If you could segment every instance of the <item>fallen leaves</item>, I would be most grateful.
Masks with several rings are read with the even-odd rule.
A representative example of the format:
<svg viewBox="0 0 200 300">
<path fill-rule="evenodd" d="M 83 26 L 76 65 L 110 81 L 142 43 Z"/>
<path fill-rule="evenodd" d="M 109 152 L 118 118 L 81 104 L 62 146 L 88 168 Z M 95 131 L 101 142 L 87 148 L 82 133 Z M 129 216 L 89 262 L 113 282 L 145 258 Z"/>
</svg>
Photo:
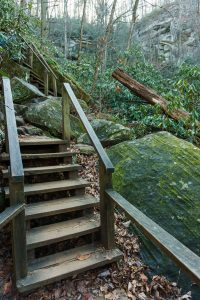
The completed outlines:
<svg viewBox="0 0 200 300">
<path fill-rule="evenodd" d="M 142 262 L 139 255 L 140 249 L 138 237 L 131 232 L 131 222 L 122 215 L 117 212 L 115 214 L 115 239 L 118 246 L 124 253 L 124 260 L 116 264 L 112 264 L 108 266 L 89 271 L 69 279 L 60 281 L 51 285 L 39 289 L 27 295 L 20 296 L 20 300 L 103 300 L 101 299 L 120 300 L 191 300 L 191 294 L 190 292 L 182 296 L 177 284 L 169 282 L 164 276 L 155 276 L 151 279 L 146 276 L 148 269 Z M 10 231 L 8 226 L 4 231 L 0 231 L 1 246 L 0 251 L 0 300 L 2 295 L 6 295 L 5 299 L 9 298 L 12 291 L 12 269 L 11 246 Z M 82 177 L 90 182 L 90 186 L 86 192 L 98 198 L 99 196 L 98 171 L 98 161 L 96 155 L 89 156 L 77 154 L 77 162 L 84 167 L 80 173 Z M 76 256 L 77 260 L 83 261 L 89 259 L 91 254 L 87 253 Z M 72 151 L 76 150 L 73 144 L 71 150 Z"/>
<path fill-rule="evenodd" d="M 82 261 L 86 260 L 90 258 L 91 254 L 83 254 L 85 255 L 80 255 L 76 257 L 77 260 Z"/>
</svg>

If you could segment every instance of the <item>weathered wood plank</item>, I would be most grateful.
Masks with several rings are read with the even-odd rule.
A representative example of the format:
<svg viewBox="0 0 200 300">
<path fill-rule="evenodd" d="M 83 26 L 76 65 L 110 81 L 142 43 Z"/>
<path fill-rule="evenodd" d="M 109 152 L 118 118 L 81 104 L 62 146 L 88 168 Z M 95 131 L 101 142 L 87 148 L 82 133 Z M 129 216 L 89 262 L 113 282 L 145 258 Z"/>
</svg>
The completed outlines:
<svg viewBox="0 0 200 300">
<path fill-rule="evenodd" d="M 115 202 L 114 203 L 118 206 L 127 214 L 128 218 L 136 224 L 146 236 L 160 248 L 174 261 L 187 273 L 188 273 L 195 282 L 200 286 L 200 257 L 198 256 L 157 224 L 135 207 L 119 194 L 112 190 L 105 190 L 110 200 Z"/>
<path fill-rule="evenodd" d="M 67 191 L 67 190 L 83 188 L 89 186 L 89 183 L 86 181 L 82 179 L 68 180 L 70 179 L 66 180 L 54 181 L 46 182 L 31 184 L 25 184 L 24 187 L 24 192 L 26 196 L 28 196 L 36 194 L 41 194 L 50 193 L 58 191 Z M 5 195 L 8 198 L 10 195 L 10 191 L 8 187 L 4 187 Z"/>
<path fill-rule="evenodd" d="M 66 83 L 64 83 L 64 87 L 66 90 L 75 109 L 79 116 L 81 121 L 93 144 L 97 152 L 99 157 L 102 161 L 104 165 L 107 172 L 111 172 L 112 173 L 114 172 L 114 168 L 113 165 L 99 140 L 95 132 L 87 118 L 84 112 L 75 95 L 72 89 L 71 88 L 70 84 Z"/>
<path fill-rule="evenodd" d="M 27 233 L 27 248 L 32 249 L 43 246 L 62 241 L 70 239 L 75 238 L 95 232 L 99 231 L 100 227 L 100 223 L 97 215 L 88 215 L 86 216 L 66 221 L 43 226 L 30 229 Z"/>
<path fill-rule="evenodd" d="M 60 139 L 54 138 L 50 138 L 39 136 L 37 137 L 32 138 L 34 137 L 19 138 L 20 146 L 37 146 L 39 147 L 43 145 L 57 145 L 66 144 L 66 141 Z"/>
<path fill-rule="evenodd" d="M 54 153 L 39 153 L 23 154 L 21 156 L 23 160 L 41 159 L 45 159 L 58 158 L 62 158 L 67 156 L 69 157 L 73 156 L 74 153 L 70 152 L 62 152 L 56 153 L 52 152 Z M 5 153 L 4 153 L 0 155 L 0 159 L 3 161 L 5 161 L 9 160 L 9 155 Z"/>
<path fill-rule="evenodd" d="M 71 172 L 77 171 L 81 169 L 81 166 L 77 164 L 69 164 L 67 165 L 59 165 L 39 167 L 25 168 L 24 167 L 24 172 L 25 176 L 37 175 L 53 173 L 57 173 L 68 172 L 73 171 Z M 9 174 L 9 171 L 7 170 L 2 170 L 2 173 L 4 178 L 8 178 Z"/>
<path fill-rule="evenodd" d="M 26 220 L 34 219 L 53 215 L 69 212 L 81 210 L 88 208 L 91 208 L 99 206 L 99 202 L 96 198 L 89 195 L 83 195 L 81 196 L 75 196 L 42 202 L 35 203 L 29 204 L 26 207 L 25 213 L 26 215 Z"/>
<path fill-rule="evenodd" d="M 109 264 L 114 262 L 118 260 L 122 257 L 122 253 L 117 249 L 107 251 L 97 246 L 87 245 L 82 247 L 73 249 L 53 255 L 47 257 L 43 259 L 36 260 L 34 266 L 34 263 L 31 267 L 30 272 L 27 277 L 17 282 L 17 286 L 20 292 L 25 292 L 39 287 L 42 285 L 48 284 L 80 273 L 89 270 Z M 85 255 L 85 253 L 89 255 L 88 259 L 82 261 L 77 258 L 81 255 Z"/>
<path fill-rule="evenodd" d="M 14 205 L 5 209 L 1 214 L 0 212 L 0 229 L 6 225 L 8 223 L 14 219 L 12 218 L 14 218 L 25 209 L 25 205 L 23 204 L 18 204 Z"/>
</svg>

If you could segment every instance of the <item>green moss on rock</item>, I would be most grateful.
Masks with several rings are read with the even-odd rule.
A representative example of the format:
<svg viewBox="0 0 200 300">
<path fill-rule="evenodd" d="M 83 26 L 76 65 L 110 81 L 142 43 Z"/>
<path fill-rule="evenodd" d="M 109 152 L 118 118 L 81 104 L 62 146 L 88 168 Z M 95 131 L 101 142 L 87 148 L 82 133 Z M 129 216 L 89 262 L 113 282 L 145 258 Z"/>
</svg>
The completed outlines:
<svg viewBox="0 0 200 300">
<path fill-rule="evenodd" d="M 24 115 L 24 119 L 34 125 L 43 129 L 45 129 L 52 135 L 57 137 L 61 137 L 62 131 L 62 107 L 61 98 L 49 97 L 46 100 L 39 103 L 31 104 L 28 108 Z M 77 137 L 84 132 L 83 126 L 82 125 L 79 119 L 71 115 L 70 117 L 71 125 L 71 134 L 73 137 Z"/>
<path fill-rule="evenodd" d="M 36 97 L 43 97 L 45 96 L 38 88 L 22 79 L 15 77 L 11 80 L 11 84 L 13 97 L 14 102 L 19 103 L 19 104 L 22 103 L 29 101 Z"/>
<path fill-rule="evenodd" d="M 122 126 L 124 125 L 113 123 L 115 122 L 105 120 L 103 119 L 94 119 L 91 123 L 92 126 L 94 130 L 101 142 L 104 146 L 108 146 L 113 145 L 119 143 L 123 141 L 130 140 L 131 138 L 131 132 L 129 128 Z M 79 139 L 78 142 L 80 143 L 87 144 L 91 144 L 91 142 L 87 134 L 83 134 Z"/>
<path fill-rule="evenodd" d="M 144 213 L 200 256 L 200 200 L 199 196 L 200 190 L 200 151 L 197 147 L 166 132 L 161 132 L 156 134 L 152 134 L 140 139 L 134 141 L 124 142 L 112 147 L 107 151 L 116 168 L 113 177 L 114 188 Z"/>
</svg>

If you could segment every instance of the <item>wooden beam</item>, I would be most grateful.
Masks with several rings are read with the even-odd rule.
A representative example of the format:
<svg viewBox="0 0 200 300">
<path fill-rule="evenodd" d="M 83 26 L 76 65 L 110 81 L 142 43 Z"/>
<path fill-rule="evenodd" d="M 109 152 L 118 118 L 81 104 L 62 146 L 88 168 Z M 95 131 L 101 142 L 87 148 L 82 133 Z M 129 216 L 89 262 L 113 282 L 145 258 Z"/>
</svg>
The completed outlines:
<svg viewBox="0 0 200 300">
<path fill-rule="evenodd" d="M 63 139 L 66 140 L 70 145 L 71 133 L 70 116 L 70 101 L 69 96 L 65 89 L 63 87 L 62 96 L 62 131 Z"/>
<path fill-rule="evenodd" d="M 174 261 L 176 262 L 178 266 L 182 269 L 200 286 L 200 257 L 193 252 L 174 237 L 170 234 L 149 218 L 134 206 L 130 203 L 118 193 L 110 189 L 105 191 L 111 202 L 112 201 L 125 212 L 128 217 L 132 222 L 136 224 L 141 231 L 164 252 L 168 256 Z"/>
<path fill-rule="evenodd" d="M 105 192 L 106 189 L 111 189 L 112 187 L 112 174 L 107 172 L 101 160 L 99 162 L 99 173 L 100 195 L 100 207 L 101 229 L 101 241 L 104 247 L 109 250 L 114 248 L 115 243 L 114 240 L 114 208 L 113 201 L 110 201 L 106 193 Z"/>
</svg>

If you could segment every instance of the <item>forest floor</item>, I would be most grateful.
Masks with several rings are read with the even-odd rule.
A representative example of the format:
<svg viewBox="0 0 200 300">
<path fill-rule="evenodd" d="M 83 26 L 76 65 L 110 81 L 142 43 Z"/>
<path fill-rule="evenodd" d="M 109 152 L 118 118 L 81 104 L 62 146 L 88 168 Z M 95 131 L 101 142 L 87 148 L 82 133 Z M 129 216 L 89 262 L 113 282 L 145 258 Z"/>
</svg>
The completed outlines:
<svg viewBox="0 0 200 300">
<path fill-rule="evenodd" d="M 0 231 L 0 239 L 1 243 L 0 250 L 0 300 L 18 299 L 23 300 L 97 300 L 103 299 L 118 300 L 126 300 L 130 299 L 135 300 L 187 300 L 191 299 L 190 293 L 181 296 L 181 289 L 173 282 L 169 282 L 164 276 L 154 276 L 150 279 L 144 274 L 148 269 L 141 260 L 139 255 L 140 251 L 140 247 L 138 238 L 132 234 L 129 228 L 130 222 L 124 218 L 125 216 L 116 211 L 115 216 L 115 237 L 118 247 L 123 251 L 124 259 L 117 263 L 90 271 L 84 273 L 69 279 L 64 280 L 41 288 L 27 295 L 16 295 L 13 290 L 13 276 L 11 246 L 11 235 L 9 226 Z M 98 172 L 97 171 L 98 160 L 96 155 L 89 156 L 77 154 L 77 162 L 83 166 L 81 173 L 82 177 L 90 182 L 90 186 L 87 190 L 87 193 L 99 198 Z M 73 143 L 70 150 L 78 152 Z"/>
</svg>

